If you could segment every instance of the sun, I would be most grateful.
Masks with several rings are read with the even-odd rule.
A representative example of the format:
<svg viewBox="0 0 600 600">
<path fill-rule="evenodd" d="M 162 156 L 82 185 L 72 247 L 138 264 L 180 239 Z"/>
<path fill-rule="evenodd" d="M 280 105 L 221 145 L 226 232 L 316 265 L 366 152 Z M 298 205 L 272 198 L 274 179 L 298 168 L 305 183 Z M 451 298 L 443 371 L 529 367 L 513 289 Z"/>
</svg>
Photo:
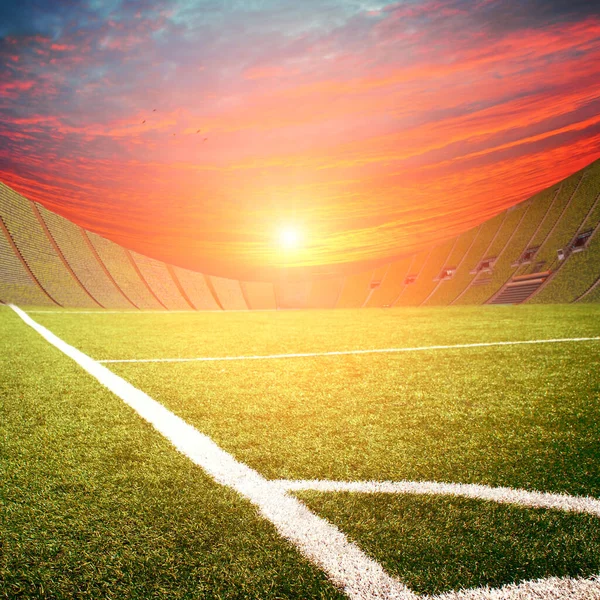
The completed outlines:
<svg viewBox="0 0 600 600">
<path fill-rule="evenodd" d="M 280 229 L 278 237 L 280 247 L 286 250 L 292 250 L 296 249 L 300 246 L 301 238 L 300 231 L 294 227 L 288 226 Z"/>
</svg>

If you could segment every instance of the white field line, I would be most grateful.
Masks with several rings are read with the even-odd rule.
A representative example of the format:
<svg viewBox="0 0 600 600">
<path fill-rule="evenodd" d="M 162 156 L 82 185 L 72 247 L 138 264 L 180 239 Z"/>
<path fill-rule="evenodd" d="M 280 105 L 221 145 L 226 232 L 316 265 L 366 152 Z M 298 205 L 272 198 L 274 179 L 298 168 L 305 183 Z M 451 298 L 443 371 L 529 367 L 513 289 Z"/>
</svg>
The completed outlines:
<svg viewBox="0 0 600 600">
<path fill-rule="evenodd" d="M 98 315 L 113 314 L 130 314 L 134 315 L 155 314 L 178 314 L 183 313 L 188 314 L 209 313 L 264 312 L 274 312 L 278 309 L 247 309 L 230 309 L 224 310 L 220 309 L 176 310 L 151 310 L 137 309 L 123 310 L 112 310 L 100 309 L 91 311 L 87 310 L 72 310 L 67 309 L 63 310 L 27 310 L 26 314 L 53 314 L 62 315 L 85 314 L 94 314 Z"/>
<path fill-rule="evenodd" d="M 162 434 L 182 453 L 203 469 L 220 484 L 231 487 L 258 507 L 261 514 L 274 524 L 280 534 L 295 545 L 302 553 L 321 569 L 352 598 L 358 600 L 490 600 L 600 600 L 600 579 L 548 578 L 495 589 L 484 588 L 448 593 L 433 597 L 418 596 L 396 579 L 389 576 L 376 561 L 369 558 L 338 529 L 313 513 L 299 501 L 288 494 L 283 481 L 269 481 L 252 469 L 236 460 L 206 436 L 169 411 L 149 396 L 75 348 L 66 343 L 14 305 L 9 305 L 21 319 L 51 344 L 68 356 L 128 405 Z"/>
<path fill-rule="evenodd" d="M 581 337 L 575 338 L 541 339 L 536 340 L 487 342 L 463 344 L 392 348 L 315 352 L 279 354 L 263 355 L 229 356 L 209 357 L 171 358 L 133 359 L 106 359 L 98 360 L 99 363 L 152 363 L 163 362 L 167 363 L 180 362 L 201 362 L 247 360 L 263 360 L 331 356 L 395 353 L 441 350 L 488 347 L 560 343 L 571 343 L 595 341 L 600 341 L 600 337 Z"/>
<path fill-rule="evenodd" d="M 418 481 L 401 481 L 397 482 L 389 481 L 343 481 L 321 480 L 276 480 L 275 482 L 284 490 L 293 492 L 311 490 L 322 492 L 347 492 L 377 494 L 402 494 L 447 495 L 504 503 L 536 508 L 551 509 L 572 512 L 584 513 L 600 517 L 600 499 L 588 497 L 530 491 L 505 487 L 494 487 L 476 484 L 465 484 Z"/>
<path fill-rule="evenodd" d="M 257 506 L 261 514 L 273 524 L 281 535 L 292 543 L 310 560 L 324 571 L 334 583 L 341 587 L 349 597 L 357 600 L 378 599 L 414 600 L 418 597 L 398 580 L 389 576 L 377 562 L 369 558 L 338 529 L 313 513 L 303 504 L 277 485 L 264 478 L 256 471 L 237 461 L 209 438 L 175 415 L 149 396 L 80 351 L 66 343 L 15 306 L 11 305 L 12 309 L 30 326 L 51 344 L 75 361 L 80 366 L 133 409 L 163 435 L 182 453 L 203 469 L 220 484 L 230 487 Z"/>
</svg>

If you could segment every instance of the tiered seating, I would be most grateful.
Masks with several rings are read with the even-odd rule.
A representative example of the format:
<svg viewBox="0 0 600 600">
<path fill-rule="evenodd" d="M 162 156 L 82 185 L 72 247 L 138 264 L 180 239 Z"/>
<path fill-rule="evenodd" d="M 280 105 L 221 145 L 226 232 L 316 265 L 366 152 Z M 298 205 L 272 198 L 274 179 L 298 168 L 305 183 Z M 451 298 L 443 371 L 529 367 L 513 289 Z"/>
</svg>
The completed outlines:
<svg viewBox="0 0 600 600">
<path fill-rule="evenodd" d="M 37 219 L 30 203 L 8 187 L 0 184 L 0 214 L 18 250 L 39 283 L 59 305 L 67 307 L 99 307 L 86 293 L 65 267 L 41 225 Z"/>
<path fill-rule="evenodd" d="M 514 277 L 491 301 L 490 304 L 518 304 L 524 301 L 542 285 L 550 275 L 549 271 L 536 273 L 518 276 Z"/>
<path fill-rule="evenodd" d="M 38 205 L 39 211 L 54 240 L 59 247 L 65 259 L 81 283 L 101 306 L 115 308 L 132 308 L 131 304 L 116 287 L 106 274 L 84 239 L 82 230 L 72 222 Z"/>
<path fill-rule="evenodd" d="M 169 310 L 191 310 L 194 308 L 185 300 L 164 263 L 142 255 L 133 251 L 129 251 L 132 257 L 140 271 L 144 279 L 160 302 Z"/>
<path fill-rule="evenodd" d="M 558 250 L 564 250 L 573 238 L 586 218 L 595 200 L 598 190 L 597 183 L 589 179 L 585 174 L 581 172 L 577 174 L 575 189 L 568 198 L 562 197 L 562 211 L 537 252 L 534 259 L 535 263 L 544 265 L 544 270 L 554 270 L 562 266 L 562 261 L 558 260 Z M 571 177 L 569 182 L 575 178 Z"/>
<path fill-rule="evenodd" d="M 558 188 L 551 188 L 540 193 L 523 204 L 526 211 L 516 230 L 503 251 L 494 264 L 488 285 L 482 286 L 487 296 L 487 301 L 491 300 L 511 277 L 524 273 L 527 267 L 521 266 L 519 262 L 530 245 L 532 239 L 535 235 L 553 201 Z M 484 295 L 482 289 L 481 300 Z"/>
<path fill-rule="evenodd" d="M 534 237 L 530 241 L 530 248 L 538 248 L 535 253 L 530 262 L 523 270 L 526 273 L 533 272 L 549 267 L 548 259 L 552 262 L 553 258 L 548 251 L 548 246 L 545 247 L 545 252 L 541 249 L 544 247 L 549 236 L 551 236 L 564 213 L 573 195 L 581 181 L 581 173 L 577 173 L 562 182 L 554 199 L 546 215 Z"/>
<path fill-rule="evenodd" d="M 481 224 L 477 231 L 474 239 L 460 264 L 452 278 L 442 283 L 434 295 L 429 299 L 428 304 L 433 305 L 446 305 L 452 303 L 466 288 L 475 277 L 474 271 L 480 263 L 486 256 L 488 247 L 499 229 L 505 217 L 505 213 L 500 213 L 491 219 Z"/>
<path fill-rule="evenodd" d="M 337 308 L 360 308 L 364 303 L 371 290 L 369 286 L 373 278 L 373 271 L 367 271 L 347 276 L 345 279 L 342 291 L 339 300 L 337 304 Z"/>
<path fill-rule="evenodd" d="M 456 304 L 482 304 L 491 297 L 506 280 L 498 281 L 498 274 L 504 271 L 503 267 L 512 264 L 513 260 L 507 262 L 504 257 L 505 251 L 512 246 L 516 234 L 525 217 L 527 217 L 530 206 L 529 201 L 515 206 L 507 211 L 506 216 L 492 243 L 487 250 L 487 257 L 495 257 L 490 273 L 481 273 L 467 288 L 461 297 L 457 300 Z"/>
<path fill-rule="evenodd" d="M 592 231 L 591 235 L 586 241 L 585 245 L 579 248 L 572 248 L 568 246 L 564 263 L 544 288 L 532 298 L 531 302 L 536 303 L 556 302 L 563 303 L 575 301 L 588 291 L 595 282 L 600 274 L 600 181 L 591 179 L 584 180 L 580 189 L 580 194 L 596 194 L 596 198 L 585 219 L 571 241 L 576 238 L 576 234 L 582 231 Z"/>
<path fill-rule="evenodd" d="M 423 269 L 433 249 L 427 249 L 415 255 L 414 256 L 407 274 L 402 283 L 402 286 L 397 297 L 392 302 L 391 306 L 395 306 L 402 302 L 402 297 L 406 291 L 411 286 L 416 285 L 420 278 Z"/>
<path fill-rule="evenodd" d="M 240 282 L 240 285 L 247 303 L 249 309 L 258 310 L 273 310 L 277 308 L 273 283 L 265 282 Z"/>
<path fill-rule="evenodd" d="M 439 278 L 434 287 L 422 303 L 424 305 L 436 304 L 436 299 L 440 291 L 440 287 L 446 285 L 456 274 L 461 268 L 465 258 L 474 242 L 479 231 L 480 227 L 476 227 L 465 232 L 458 237 L 455 245 L 440 273 L 445 268 L 449 268 L 453 269 L 452 276 L 445 278 Z"/>
<path fill-rule="evenodd" d="M 174 272 L 185 293 L 197 310 L 221 310 L 208 286 L 205 275 L 204 274 L 178 267 L 173 267 Z"/>
<path fill-rule="evenodd" d="M 600 302 L 600 275 L 593 285 L 581 296 L 575 301 L 579 302 L 586 303 L 596 302 Z"/>
<path fill-rule="evenodd" d="M 373 290 L 366 302 L 364 306 L 373 307 L 390 306 L 396 299 L 404 286 L 404 281 L 413 262 L 415 256 L 409 256 L 394 262 L 389 265 L 385 275 L 383 278 L 379 287 Z"/>
<path fill-rule="evenodd" d="M 120 246 L 108 240 L 90 232 L 85 232 L 99 256 L 99 257 L 119 287 L 137 308 L 144 309 L 161 309 L 162 307 L 146 287 L 132 265 L 124 249 Z"/>
<path fill-rule="evenodd" d="M 324 309 L 335 308 L 339 298 L 344 281 L 343 277 L 336 277 L 313 281 L 307 301 L 307 308 Z"/>
<path fill-rule="evenodd" d="M 311 285 L 310 281 L 282 281 L 275 284 L 274 289 L 277 302 L 278 309 L 293 309 L 306 308 Z"/>
<path fill-rule="evenodd" d="M 368 289 L 368 293 L 361 307 L 366 307 L 371 299 L 372 295 L 379 289 L 389 270 L 391 264 L 387 264 L 377 268 L 372 274 L 372 278 L 369 284 Z"/>
<path fill-rule="evenodd" d="M 437 247 L 432 250 L 417 279 L 414 284 L 407 286 L 399 300 L 397 305 L 404 305 L 415 306 L 419 305 L 427 298 L 438 283 L 438 278 L 443 267 L 448 264 L 448 259 L 457 241 L 456 237 Z"/>
<path fill-rule="evenodd" d="M 225 310 L 244 310 L 248 308 L 240 287 L 239 281 L 214 276 L 210 276 L 210 281 L 212 284 L 219 301 Z"/>
<path fill-rule="evenodd" d="M 5 228 L 3 221 L 0 221 L 0 301 L 7 303 L 13 303 L 28 306 L 38 306 L 55 305 L 53 301 L 44 293 L 30 275 L 15 252 L 8 238 L 8 232 Z"/>
</svg>

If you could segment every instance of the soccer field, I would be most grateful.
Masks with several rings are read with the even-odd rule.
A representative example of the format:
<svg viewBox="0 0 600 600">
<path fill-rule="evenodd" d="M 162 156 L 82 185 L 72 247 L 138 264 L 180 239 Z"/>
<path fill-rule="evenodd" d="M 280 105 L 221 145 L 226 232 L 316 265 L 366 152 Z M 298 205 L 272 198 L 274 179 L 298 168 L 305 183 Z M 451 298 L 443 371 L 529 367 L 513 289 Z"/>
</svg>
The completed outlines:
<svg viewBox="0 0 600 600">
<path fill-rule="evenodd" d="M 122 380 L 137 388 L 208 438 L 199 438 L 155 411 L 159 431 L 132 409 L 131 386 L 122 385 L 124 401 L 50 342 L 7 306 L 0 307 L 0 379 L 3 470 L 0 597 L 231 598 L 344 598 L 394 598 L 447 594 L 446 598 L 600 598 L 600 407 L 600 306 L 590 305 L 197 313 L 26 310 L 35 322 L 89 357 L 92 372 L 99 364 Z"/>
</svg>

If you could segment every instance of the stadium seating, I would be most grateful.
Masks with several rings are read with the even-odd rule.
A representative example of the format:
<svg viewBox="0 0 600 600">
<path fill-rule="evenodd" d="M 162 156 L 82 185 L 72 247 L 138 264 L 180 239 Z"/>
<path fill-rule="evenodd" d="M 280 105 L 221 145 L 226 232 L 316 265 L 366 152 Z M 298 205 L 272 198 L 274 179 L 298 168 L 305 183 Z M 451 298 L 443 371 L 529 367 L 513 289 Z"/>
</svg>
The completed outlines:
<svg viewBox="0 0 600 600">
<path fill-rule="evenodd" d="M 532 298 L 531 303 L 544 303 L 548 302 L 559 303 L 573 302 L 582 297 L 595 283 L 599 275 L 600 253 L 600 190 L 591 210 L 578 230 L 592 233 L 585 241 L 585 245 L 578 248 L 567 247 L 566 259 L 564 263 L 542 290 Z"/>
<path fill-rule="evenodd" d="M 324 279 L 316 280 L 312 283 L 307 300 L 307 308 L 314 308 L 323 309 L 334 308 L 338 302 L 344 281 L 343 277 L 335 277 Z"/>
<path fill-rule="evenodd" d="M 396 305 L 414 306 L 419 305 L 427 298 L 436 286 L 440 274 L 444 266 L 448 264 L 448 259 L 458 239 L 454 238 L 432 249 L 414 284 L 408 285 L 399 299 Z"/>
<path fill-rule="evenodd" d="M 248 308 L 240 286 L 239 281 L 214 276 L 210 276 L 208 279 L 212 285 L 217 298 L 224 310 L 244 310 Z"/>
<path fill-rule="evenodd" d="M 103 307 L 122 308 L 133 308 L 132 304 L 125 297 L 101 267 L 96 257 L 86 242 L 83 231 L 75 224 L 38 205 L 37 207 L 49 231 L 76 277 L 96 301 Z"/>
<path fill-rule="evenodd" d="M 427 305 L 435 302 L 433 301 L 441 285 L 447 285 L 447 282 L 454 277 L 461 268 L 464 261 L 478 234 L 480 227 L 476 227 L 465 232 L 458 237 L 451 253 L 450 253 L 446 262 L 441 269 L 434 286 L 426 298 L 423 300 L 422 305 Z M 444 269 L 451 269 L 451 273 L 445 277 L 441 276 Z"/>
<path fill-rule="evenodd" d="M 36 216 L 31 203 L 17 194 L 3 184 L 0 188 L 0 212 L 5 225 L 20 254 L 39 283 L 48 294 L 61 306 L 79 306 L 89 308 L 98 307 L 97 303 L 91 299 L 79 283 L 72 275 L 65 266 Z"/>
<path fill-rule="evenodd" d="M 274 287 L 272 283 L 266 282 L 240 282 L 241 289 L 249 309 L 256 310 L 273 310 L 277 308 Z"/>
<path fill-rule="evenodd" d="M 370 286 L 374 273 L 373 271 L 368 271 L 346 276 L 337 306 L 337 308 L 358 308 L 362 307 L 370 292 Z"/>
<path fill-rule="evenodd" d="M 477 269 L 480 264 L 488 255 L 488 249 L 493 241 L 505 217 L 505 213 L 500 213 L 491 219 L 483 223 L 476 233 L 475 237 L 458 269 L 452 278 L 444 282 L 439 286 L 438 290 L 430 300 L 428 304 L 435 305 L 443 304 L 441 305 L 451 304 L 456 301 L 478 274 Z"/>
<path fill-rule="evenodd" d="M 255 310 L 299 308 L 344 308 L 464 304 L 583 302 L 600 301 L 600 160 L 581 171 L 452 239 L 371 270 L 340 277 L 298 281 L 282 279 L 274 283 L 232 280 L 183 269 L 139 254 L 83 229 L 38 204 L 30 202 L 6 186 L 0 183 L 0 300 L 28 305 L 53 305 L 88 308 L 194 310 Z"/>
<path fill-rule="evenodd" d="M 493 262 L 489 271 L 485 270 L 480 272 L 465 289 L 462 295 L 457 299 L 456 304 L 477 304 L 484 303 L 497 288 L 498 282 L 494 274 L 502 273 L 503 267 L 509 262 L 504 258 L 504 254 L 513 241 L 515 235 L 527 214 L 530 207 L 529 203 L 521 203 L 508 210 L 502 224 L 485 254 L 487 258 L 492 258 Z"/>
<path fill-rule="evenodd" d="M 138 309 L 159 309 L 163 308 L 154 296 L 148 290 L 133 266 L 126 250 L 120 246 L 108 240 L 90 232 L 86 232 L 93 247 L 104 265 L 116 283 L 126 296 Z"/>
<path fill-rule="evenodd" d="M 172 267 L 175 275 L 186 295 L 196 310 L 222 310 L 222 308 L 217 302 L 207 282 L 205 275 L 179 267 Z"/>
<path fill-rule="evenodd" d="M 170 310 L 193 310 L 194 307 L 186 301 L 165 264 L 161 262 L 131 251 L 130 254 L 138 268 L 144 280 L 160 303 L 166 308 Z"/>
<path fill-rule="evenodd" d="M 389 306 L 396 300 L 404 285 L 404 281 L 407 275 L 414 258 L 410 256 L 394 262 L 389 265 L 379 287 L 373 290 L 370 296 L 366 301 L 365 306 L 370 307 L 376 307 Z"/>
<path fill-rule="evenodd" d="M 434 249 L 432 248 L 421 252 L 413 256 L 408 270 L 402 282 L 402 284 L 398 294 L 391 303 L 391 307 L 402 303 L 402 297 L 408 288 L 412 286 L 417 285 L 420 280 L 421 274 L 423 269 Z"/>
<path fill-rule="evenodd" d="M 543 285 L 550 275 L 549 271 L 517 276 L 504 286 L 500 292 L 491 300 L 490 304 L 517 304 L 523 302 L 528 298 L 538 289 Z"/>
<path fill-rule="evenodd" d="M 274 286 L 275 295 L 278 309 L 291 309 L 306 308 L 311 285 L 310 281 L 284 281 L 277 281 Z"/>
<path fill-rule="evenodd" d="M 2 220 L 0 220 L 0 274 L 0 301 L 6 303 L 21 303 L 33 306 L 55 305 L 51 298 L 47 295 L 29 272 L 12 245 L 12 240 Z"/>
</svg>

